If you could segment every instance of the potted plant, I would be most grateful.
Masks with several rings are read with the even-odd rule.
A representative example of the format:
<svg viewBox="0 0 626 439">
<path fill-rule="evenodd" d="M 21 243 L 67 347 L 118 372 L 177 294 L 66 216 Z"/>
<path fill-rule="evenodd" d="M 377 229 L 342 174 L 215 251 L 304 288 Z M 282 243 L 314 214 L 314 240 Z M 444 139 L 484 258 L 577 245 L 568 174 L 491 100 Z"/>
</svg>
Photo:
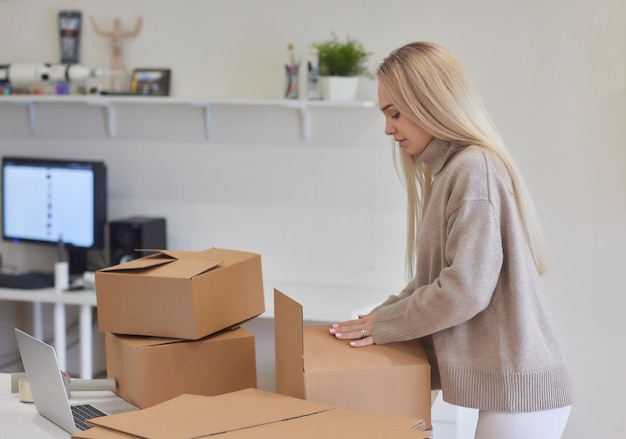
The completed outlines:
<svg viewBox="0 0 626 439">
<path fill-rule="evenodd" d="M 317 52 L 323 98 L 329 100 L 353 100 L 357 89 L 359 76 L 371 76 L 366 63 L 371 55 L 359 41 L 348 36 L 345 41 L 340 41 L 334 33 L 331 39 L 312 45 Z"/>
</svg>

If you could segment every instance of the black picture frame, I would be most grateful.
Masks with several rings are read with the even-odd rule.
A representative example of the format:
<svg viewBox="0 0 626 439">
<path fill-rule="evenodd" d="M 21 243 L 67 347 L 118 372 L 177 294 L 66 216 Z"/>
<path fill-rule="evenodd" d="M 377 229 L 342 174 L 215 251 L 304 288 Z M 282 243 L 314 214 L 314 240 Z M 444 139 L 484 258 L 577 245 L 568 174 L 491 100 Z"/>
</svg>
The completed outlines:
<svg viewBox="0 0 626 439">
<path fill-rule="evenodd" d="M 130 92 L 133 94 L 145 96 L 169 96 L 170 92 L 170 87 L 171 69 L 155 68 L 138 68 L 133 70 L 131 78 Z"/>
</svg>

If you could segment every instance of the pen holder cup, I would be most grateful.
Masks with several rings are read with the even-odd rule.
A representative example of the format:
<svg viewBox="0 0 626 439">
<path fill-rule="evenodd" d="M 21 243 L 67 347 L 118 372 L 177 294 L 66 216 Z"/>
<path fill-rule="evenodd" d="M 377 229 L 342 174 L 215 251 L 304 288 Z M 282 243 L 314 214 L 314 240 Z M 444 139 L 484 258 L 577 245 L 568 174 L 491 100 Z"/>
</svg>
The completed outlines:
<svg viewBox="0 0 626 439">
<path fill-rule="evenodd" d="M 285 95 L 286 98 L 291 99 L 297 99 L 299 96 L 299 89 L 298 85 L 299 79 L 299 65 L 286 65 L 286 73 L 287 85 Z"/>
</svg>

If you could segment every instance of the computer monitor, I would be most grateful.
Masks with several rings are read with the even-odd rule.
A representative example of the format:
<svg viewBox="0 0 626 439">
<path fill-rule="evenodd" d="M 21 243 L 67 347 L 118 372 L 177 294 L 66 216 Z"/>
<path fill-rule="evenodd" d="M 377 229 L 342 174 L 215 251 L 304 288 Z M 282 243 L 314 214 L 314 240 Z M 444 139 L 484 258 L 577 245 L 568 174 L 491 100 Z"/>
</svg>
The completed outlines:
<svg viewBox="0 0 626 439">
<path fill-rule="evenodd" d="M 88 161 L 24 157 L 2 157 L 2 235 L 4 240 L 16 243 L 25 242 L 55 245 L 61 242 L 65 245 L 69 256 L 70 272 L 74 274 L 80 274 L 86 271 L 87 249 L 104 249 L 104 229 L 107 217 L 107 196 L 106 167 L 103 161 Z"/>
</svg>

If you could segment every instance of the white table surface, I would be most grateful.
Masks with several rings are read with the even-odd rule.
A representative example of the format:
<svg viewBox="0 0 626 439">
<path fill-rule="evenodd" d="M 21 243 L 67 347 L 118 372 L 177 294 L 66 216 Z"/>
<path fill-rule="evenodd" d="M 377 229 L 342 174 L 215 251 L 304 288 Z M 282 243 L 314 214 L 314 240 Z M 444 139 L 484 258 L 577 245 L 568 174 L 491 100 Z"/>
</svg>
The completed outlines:
<svg viewBox="0 0 626 439">
<path fill-rule="evenodd" d="M 76 305 L 80 306 L 85 305 L 96 306 L 96 296 L 94 290 L 88 290 L 72 292 L 58 292 L 53 288 L 49 288 L 28 290 L 20 289 L 0 288 L 0 300 L 10 301 L 52 303 L 62 303 L 68 305 Z"/>
<path fill-rule="evenodd" d="M 309 322 L 333 323 L 357 318 L 358 314 L 364 314 L 383 301 L 390 295 L 399 291 L 377 287 L 365 287 L 305 284 L 286 282 L 266 281 L 264 285 L 265 312 L 259 318 L 274 319 L 274 289 L 276 288 L 303 306 L 303 320 Z M 36 290 L 25 290 L 0 288 L 0 301 L 17 301 L 33 303 L 33 319 L 35 327 L 32 335 L 39 339 L 43 338 L 44 323 L 43 319 L 42 304 L 47 303 L 54 305 L 54 346 L 62 369 L 67 370 L 66 329 L 65 306 L 80 306 L 80 378 L 89 379 L 93 377 L 92 315 L 91 311 L 97 304 L 95 291 L 58 292 L 52 288 Z"/>
<path fill-rule="evenodd" d="M 366 312 L 386 299 L 389 295 L 398 293 L 400 289 L 395 290 L 391 288 L 344 286 L 337 285 L 309 284 L 275 281 L 266 281 L 264 285 L 266 312 L 260 317 L 273 318 L 273 293 L 274 287 L 303 305 L 304 320 L 334 321 L 350 318 L 360 312 Z M 52 288 L 37 290 L 24 290 L 0 288 L 0 300 L 39 303 L 47 303 L 82 306 L 86 305 L 96 307 L 96 295 L 94 291 L 57 292 Z"/>
<path fill-rule="evenodd" d="M 31 335 L 41 340 L 44 332 L 43 304 L 52 304 L 54 308 L 54 345 L 60 365 L 64 371 L 67 367 L 66 330 L 66 306 L 79 306 L 80 310 L 79 318 L 80 324 L 80 358 L 81 378 L 86 379 L 92 378 L 93 371 L 92 320 L 92 308 L 96 306 L 96 293 L 92 290 L 87 290 L 71 292 L 61 292 L 51 288 L 27 290 L 19 289 L 0 288 L 0 300 L 7 301 L 29 302 L 33 304 L 33 321 L 34 327 Z"/>
<path fill-rule="evenodd" d="M 19 401 L 19 395 L 11 392 L 11 374 L 5 373 L 0 373 L 0 437 L 8 439 L 46 439 L 50 438 L 69 439 L 71 435 L 50 421 L 38 414 L 33 403 L 23 403 Z M 73 392 L 70 403 L 75 403 L 101 401 L 114 401 L 120 398 L 109 391 L 88 391 L 86 392 Z"/>
</svg>

